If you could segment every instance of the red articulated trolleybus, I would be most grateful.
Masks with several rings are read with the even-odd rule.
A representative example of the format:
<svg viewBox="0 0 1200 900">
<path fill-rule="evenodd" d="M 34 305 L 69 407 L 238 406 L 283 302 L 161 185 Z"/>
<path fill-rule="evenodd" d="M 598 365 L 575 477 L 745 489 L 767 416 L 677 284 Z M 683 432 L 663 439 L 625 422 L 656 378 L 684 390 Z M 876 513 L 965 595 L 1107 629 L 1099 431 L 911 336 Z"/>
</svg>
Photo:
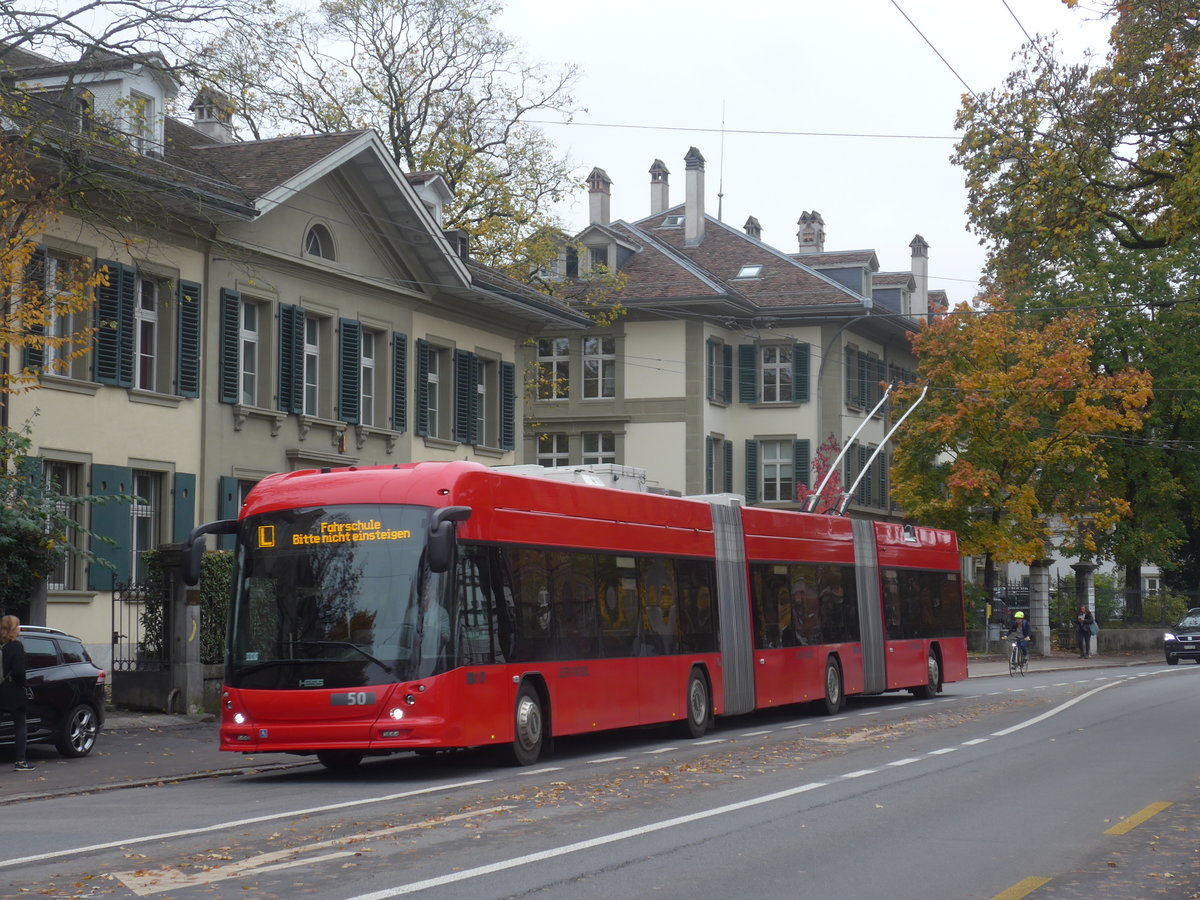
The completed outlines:
<svg viewBox="0 0 1200 900">
<path fill-rule="evenodd" d="M 315 754 L 328 768 L 355 766 L 365 755 L 502 744 L 518 764 L 533 764 L 558 736 L 672 721 L 699 737 L 717 717 L 810 700 L 835 713 L 848 695 L 907 689 L 925 698 L 968 673 L 958 544 L 953 532 L 803 512 L 744 507 L 732 497 L 682 498 L 557 480 L 461 461 L 301 471 L 267 477 L 251 491 L 237 519 L 201 525 L 185 549 L 185 578 L 195 584 L 205 533 L 236 535 L 236 573 L 229 621 L 220 732 L 222 751 Z"/>
</svg>

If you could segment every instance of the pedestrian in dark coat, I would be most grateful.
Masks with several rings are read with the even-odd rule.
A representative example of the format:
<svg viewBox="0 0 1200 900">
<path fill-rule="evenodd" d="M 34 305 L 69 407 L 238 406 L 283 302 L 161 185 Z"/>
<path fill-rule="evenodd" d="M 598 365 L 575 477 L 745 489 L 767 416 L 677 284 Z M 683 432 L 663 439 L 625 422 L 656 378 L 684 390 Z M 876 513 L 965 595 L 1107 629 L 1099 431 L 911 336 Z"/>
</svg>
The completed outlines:
<svg viewBox="0 0 1200 900">
<path fill-rule="evenodd" d="M 1077 640 L 1080 658 L 1089 658 L 1092 633 L 1093 615 L 1086 605 L 1081 605 L 1077 617 Z"/>
<path fill-rule="evenodd" d="M 0 618 L 0 718 L 13 718 L 16 761 L 14 769 L 18 771 L 29 771 L 35 769 L 26 759 L 27 728 L 26 719 L 26 671 L 25 650 L 19 638 L 20 622 L 16 616 L 7 615 Z"/>
</svg>

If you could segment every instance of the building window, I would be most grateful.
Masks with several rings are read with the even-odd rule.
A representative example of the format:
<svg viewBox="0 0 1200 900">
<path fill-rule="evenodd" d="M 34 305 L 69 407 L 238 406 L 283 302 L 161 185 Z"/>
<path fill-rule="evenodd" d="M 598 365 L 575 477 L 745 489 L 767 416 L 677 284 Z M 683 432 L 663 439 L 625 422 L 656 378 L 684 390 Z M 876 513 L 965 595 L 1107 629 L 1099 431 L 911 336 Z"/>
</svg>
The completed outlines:
<svg viewBox="0 0 1200 900">
<path fill-rule="evenodd" d="M 569 397 L 569 340 L 565 338 L 538 339 L 537 399 L 561 399 Z"/>
<path fill-rule="evenodd" d="M 46 460 L 42 466 L 45 485 L 61 498 L 78 497 L 80 480 L 79 468 L 77 464 L 54 460 Z M 68 550 L 47 577 L 47 589 L 60 591 L 73 590 L 78 587 L 78 558 L 74 551 Z M 57 499 L 55 510 L 59 517 L 71 520 L 64 536 L 69 545 L 78 546 L 80 527 L 80 506 L 68 499 Z"/>
<path fill-rule="evenodd" d="M 159 314 L 159 286 L 157 282 L 147 277 L 140 277 L 137 281 L 137 296 L 135 304 L 135 387 L 148 391 L 157 390 L 157 379 L 156 374 L 158 354 Z"/>
<path fill-rule="evenodd" d="M 667 228 L 678 228 L 683 226 L 685 221 L 685 216 L 681 215 L 671 215 L 664 218 L 660 227 Z"/>
<path fill-rule="evenodd" d="M 258 396 L 259 354 L 259 306 L 252 301 L 244 300 L 240 302 L 239 315 L 238 350 L 238 403 L 250 406 L 257 406 Z"/>
<path fill-rule="evenodd" d="M 568 442 L 568 436 L 564 434 L 542 433 L 537 436 L 537 464 L 546 467 L 557 467 L 569 465 Z"/>
<path fill-rule="evenodd" d="M 608 264 L 608 247 L 594 247 L 589 249 L 589 255 L 591 270 L 594 272 L 601 268 L 607 268 Z"/>
<path fill-rule="evenodd" d="M 783 502 L 795 500 L 793 473 L 793 442 L 789 440 L 765 440 L 760 442 L 762 480 L 761 485 L 761 497 L 764 502 Z"/>
<path fill-rule="evenodd" d="M 320 363 L 320 320 L 307 315 L 304 320 L 304 343 L 303 347 L 304 361 L 303 365 L 304 381 L 302 410 L 305 415 L 314 416 L 319 415 Z"/>
<path fill-rule="evenodd" d="M 736 276 L 736 279 L 745 279 L 760 278 L 764 266 L 760 264 L 743 265 Z"/>
<path fill-rule="evenodd" d="M 704 492 L 709 493 L 733 493 L 733 443 L 718 436 L 708 436 L 706 440 L 705 455 L 705 475 Z"/>
<path fill-rule="evenodd" d="M 133 491 L 135 499 L 131 506 L 132 522 L 132 583 L 139 584 L 146 580 L 147 569 L 143 554 L 156 548 L 159 543 L 162 518 L 162 473 L 135 469 L 133 475 Z"/>
<path fill-rule="evenodd" d="M 711 339 L 707 342 L 706 353 L 706 398 L 717 402 L 728 403 L 732 401 L 733 347 L 717 340 Z"/>
<path fill-rule="evenodd" d="M 600 398 L 611 398 L 615 396 L 615 372 L 616 368 L 615 345 L 615 338 L 608 336 L 583 337 L 583 393 L 585 398 L 595 399 Z"/>
<path fill-rule="evenodd" d="M 332 236 L 328 229 L 322 225 L 318 224 L 311 227 L 307 233 L 305 240 L 305 251 L 307 255 L 331 260 L 335 259 Z"/>
<path fill-rule="evenodd" d="M 364 426 L 375 426 L 376 365 L 377 334 L 373 332 L 364 330 L 361 335 L 360 366 L 360 390 L 361 402 L 360 406 L 361 422 Z"/>
<path fill-rule="evenodd" d="M 426 407 L 428 419 L 428 425 L 427 436 L 436 438 L 440 436 L 439 419 L 441 412 L 441 382 L 442 354 L 432 347 L 428 357 L 428 367 L 425 380 L 427 385 L 427 398 Z"/>
<path fill-rule="evenodd" d="M 475 429 L 474 433 L 475 443 L 490 447 L 499 447 L 499 438 L 498 427 L 501 420 L 500 395 L 498 380 L 498 361 L 476 356 L 476 389 L 477 401 Z"/>
<path fill-rule="evenodd" d="M 81 306 L 72 288 L 85 278 L 86 274 L 81 271 L 84 261 L 51 251 L 44 256 L 44 291 L 51 318 L 46 327 L 47 337 L 54 338 L 43 347 L 43 366 L 46 371 L 83 379 L 87 377 L 87 358 L 78 351 L 83 349 L 81 341 L 78 346 L 70 339 L 87 328 L 87 311 L 72 309 Z"/>
<path fill-rule="evenodd" d="M 793 402 L 793 364 L 792 345 L 764 345 L 761 349 L 761 403 L 778 403 Z"/>
<path fill-rule="evenodd" d="M 607 432 L 583 432 L 582 437 L 583 454 L 582 459 L 582 464 L 610 464 L 616 462 L 615 445 L 615 437 L 613 433 Z"/>
<path fill-rule="evenodd" d="M 133 148 L 138 154 L 146 154 L 155 149 L 153 140 L 154 134 L 154 103 L 151 97 L 131 92 L 129 100 L 129 109 L 130 135 Z"/>
</svg>

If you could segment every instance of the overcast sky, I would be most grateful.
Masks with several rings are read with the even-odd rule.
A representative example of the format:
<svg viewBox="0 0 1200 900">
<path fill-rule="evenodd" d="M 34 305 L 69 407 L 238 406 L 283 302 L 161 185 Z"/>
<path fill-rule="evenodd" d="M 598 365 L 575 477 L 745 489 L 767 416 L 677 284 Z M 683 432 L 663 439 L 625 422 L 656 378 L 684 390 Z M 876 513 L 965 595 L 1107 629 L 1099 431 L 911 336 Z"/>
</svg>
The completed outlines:
<svg viewBox="0 0 1200 900">
<path fill-rule="evenodd" d="M 751 214 L 763 224 L 762 240 L 791 253 L 797 248 L 797 219 L 803 210 L 818 210 L 826 221 L 826 250 L 875 249 L 883 271 L 909 269 L 911 238 L 919 232 L 930 245 L 931 287 L 947 290 L 952 303 L 972 298 L 983 262 L 983 249 L 967 230 L 962 172 L 950 163 L 956 113 L 966 84 L 977 93 L 998 86 L 1014 65 L 1012 57 L 1025 39 L 1013 13 L 1030 34 L 1058 31 L 1073 60 L 1090 48 L 1103 55 L 1109 29 L 1087 10 L 1069 10 L 1058 0 L 959 0 L 644 0 L 609 0 L 601 4 L 511 0 L 496 24 L 521 42 L 530 58 L 557 65 L 574 61 L 582 72 L 577 100 L 587 111 L 571 126 L 547 125 L 544 131 L 572 158 L 581 181 L 597 165 L 612 178 L 612 217 L 632 221 L 649 214 L 649 167 L 659 157 L 670 171 L 671 203 L 684 201 L 684 155 L 694 145 L 706 158 L 706 213 L 718 214 L 718 191 L 723 189 L 722 219 L 739 229 Z M 571 231 L 587 225 L 587 195 L 584 189 L 560 212 Z M 918 135 L 936 139 L 816 136 L 812 133 Z"/>
</svg>

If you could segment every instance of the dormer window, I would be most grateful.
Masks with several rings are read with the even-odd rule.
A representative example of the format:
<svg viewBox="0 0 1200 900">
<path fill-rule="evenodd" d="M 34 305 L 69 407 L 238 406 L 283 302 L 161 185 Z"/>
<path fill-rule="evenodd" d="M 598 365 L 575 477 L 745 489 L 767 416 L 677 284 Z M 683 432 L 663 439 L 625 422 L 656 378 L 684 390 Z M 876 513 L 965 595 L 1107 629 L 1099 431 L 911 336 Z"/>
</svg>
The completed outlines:
<svg viewBox="0 0 1200 900">
<path fill-rule="evenodd" d="M 671 215 L 664 218 L 660 227 L 667 228 L 676 228 L 683 227 L 685 220 L 685 216 L 681 215 Z"/>
<path fill-rule="evenodd" d="M 759 264 L 742 265 L 735 279 L 748 279 L 761 277 L 763 265 Z"/>
<path fill-rule="evenodd" d="M 331 260 L 335 259 L 332 237 L 329 231 L 324 225 L 316 224 L 309 229 L 305 241 L 305 253 L 310 256 Z"/>
<path fill-rule="evenodd" d="M 93 106 L 93 98 L 90 92 L 84 91 L 75 97 L 73 103 L 73 122 L 74 130 L 78 133 L 88 133 L 91 129 L 94 115 Z"/>
<path fill-rule="evenodd" d="M 608 263 L 608 247 L 593 247 L 589 249 L 589 260 L 591 268 L 594 271 L 601 267 L 607 267 Z"/>
<path fill-rule="evenodd" d="M 146 154 L 155 149 L 154 142 L 154 133 L 155 115 L 153 98 L 131 91 L 129 99 L 130 108 L 129 113 L 129 131 L 133 148 L 137 153 Z"/>
</svg>

